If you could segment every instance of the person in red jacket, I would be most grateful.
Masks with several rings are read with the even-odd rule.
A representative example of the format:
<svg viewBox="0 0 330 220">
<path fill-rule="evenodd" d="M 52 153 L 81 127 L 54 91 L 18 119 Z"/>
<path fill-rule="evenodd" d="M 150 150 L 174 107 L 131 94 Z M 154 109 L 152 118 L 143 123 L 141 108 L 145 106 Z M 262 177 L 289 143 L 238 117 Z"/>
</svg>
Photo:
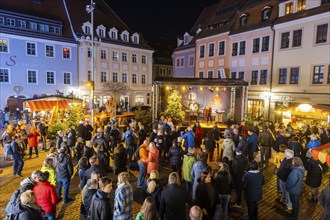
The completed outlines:
<svg viewBox="0 0 330 220">
<path fill-rule="evenodd" d="M 29 156 L 30 160 L 32 156 L 32 151 L 33 147 L 35 149 L 36 157 L 38 157 L 38 136 L 40 136 L 39 132 L 37 131 L 35 126 L 33 125 L 32 125 L 30 130 L 27 135 L 28 137 Z"/>
<path fill-rule="evenodd" d="M 46 172 L 41 172 L 38 176 L 39 182 L 38 184 L 34 186 L 33 190 L 35 194 L 36 200 L 36 204 L 40 206 L 45 212 L 45 218 L 46 216 L 48 220 L 55 220 L 56 210 L 56 205 L 58 200 L 55 187 L 48 182 L 49 174 L 46 170 Z"/>
</svg>

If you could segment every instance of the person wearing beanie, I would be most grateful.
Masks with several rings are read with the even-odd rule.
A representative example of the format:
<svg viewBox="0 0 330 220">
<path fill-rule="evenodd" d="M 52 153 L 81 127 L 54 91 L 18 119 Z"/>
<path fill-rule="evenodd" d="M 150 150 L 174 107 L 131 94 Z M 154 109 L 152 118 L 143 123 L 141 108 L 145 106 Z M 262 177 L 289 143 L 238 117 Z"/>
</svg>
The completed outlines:
<svg viewBox="0 0 330 220">
<path fill-rule="evenodd" d="M 288 192 L 286 191 L 285 184 L 290 173 L 292 169 L 292 158 L 294 157 L 294 153 L 293 151 L 289 149 L 285 149 L 284 154 L 284 159 L 281 160 L 280 166 L 277 172 L 277 176 L 279 179 L 280 183 L 281 195 L 281 199 L 280 201 L 284 204 L 286 204 L 288 210 L 292 210 L 292 205 Z"/>
</svg>

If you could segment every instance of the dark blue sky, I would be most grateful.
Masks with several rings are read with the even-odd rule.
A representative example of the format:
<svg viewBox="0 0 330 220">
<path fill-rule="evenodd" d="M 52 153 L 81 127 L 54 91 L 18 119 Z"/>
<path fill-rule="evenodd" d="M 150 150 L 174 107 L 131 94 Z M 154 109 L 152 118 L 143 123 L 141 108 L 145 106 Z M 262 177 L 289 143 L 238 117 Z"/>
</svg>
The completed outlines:
<svg viewBox="0 0 330 220">
<path fill-rule="evenodd" d="M 134 31 L 139 32 L 146 36 L 152 36 L 163 37 L 174 42 L 177 36 L 181 36 L 192 27 L 204 7 L 219 1 L 217 0 L 105 0 L 120 18 Z"/>
</svg>

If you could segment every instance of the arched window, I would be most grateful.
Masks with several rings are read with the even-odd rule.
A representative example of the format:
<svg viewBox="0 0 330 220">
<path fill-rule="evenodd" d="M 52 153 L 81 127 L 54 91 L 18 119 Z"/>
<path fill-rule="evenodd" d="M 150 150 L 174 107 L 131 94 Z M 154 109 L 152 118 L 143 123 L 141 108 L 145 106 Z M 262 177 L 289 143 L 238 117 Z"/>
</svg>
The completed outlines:
<svg viewBox="0 0 330 220">
<path fill-rule="evenodd" d="M 240 21 L 240 27 L 245 26 L 247 25 L 247 21 L 248 15 L 247 14 L 243 14 L 242 16 L 241 14 Z"/>
<path fill-rule="evenodd" d="M 266 20 L 270 19 L 271 12 L 272 8 L 268 6 L 265 6 L 262 11 L 262 21 L 268 21 Z"/>
</svg>

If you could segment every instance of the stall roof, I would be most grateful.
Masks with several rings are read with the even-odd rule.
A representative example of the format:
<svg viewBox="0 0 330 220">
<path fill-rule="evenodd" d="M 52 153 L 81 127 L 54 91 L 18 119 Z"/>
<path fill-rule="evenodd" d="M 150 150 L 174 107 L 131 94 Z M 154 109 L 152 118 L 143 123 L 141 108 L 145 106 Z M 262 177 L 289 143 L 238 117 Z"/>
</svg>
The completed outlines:
<svg viewBox="0 0 330 220">
<path fill-rule="evenodd" d="M 59 107 L 57 108 L 64 109 L 69 107 L 69 106 L 66 100 L 29 100 L 31 101 L 26 101 L 28 105 L 29 106 L 31 111 L 39 111 L 48 110 L 52 110 L 53 107 L 57 105 Z"/>
<path fill-rule="evenodd" d="M 203 78 L 155 78 L 154 83 L 153 81 L 154 84 L 163 85 L 169 84 L 172 85 L 185 85 L 190 86 L 188 85 L 203 86 L 248 86 L 248 82 L 245 81 L 241 79 L 225 79 L 211 78 L 213 79 Z"/>
</svg>

